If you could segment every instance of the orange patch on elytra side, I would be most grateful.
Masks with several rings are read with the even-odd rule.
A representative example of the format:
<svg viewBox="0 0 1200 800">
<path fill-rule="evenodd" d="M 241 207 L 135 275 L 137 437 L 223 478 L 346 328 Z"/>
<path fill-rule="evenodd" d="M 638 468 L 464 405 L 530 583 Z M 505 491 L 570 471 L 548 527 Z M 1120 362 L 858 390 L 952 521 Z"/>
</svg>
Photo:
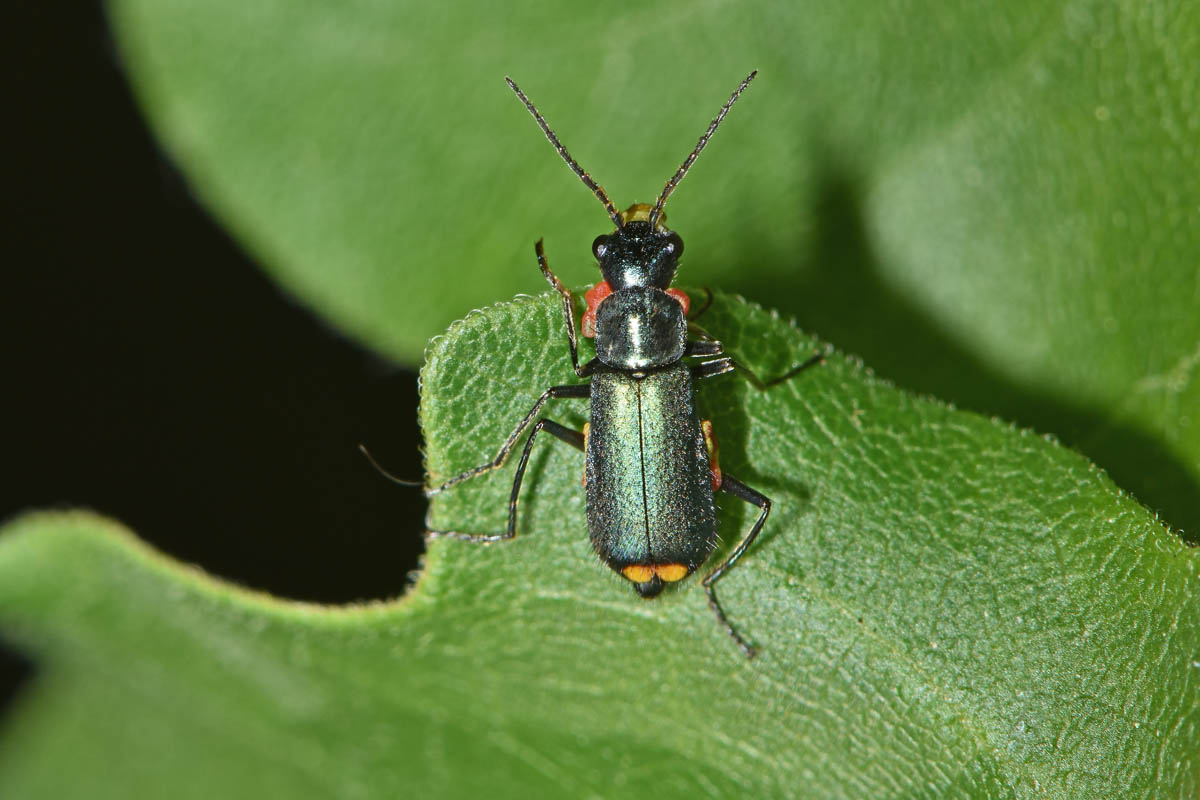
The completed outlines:
<svg viewBox="0 0 1200 800">
<path fill-rule="evenodd" d="M 709 465 L 712 478 L 714 492 L 719 491 L 722 481 L 722 476 L 718 458 L 718 444 L 713 426 L 710 420 L 702 420 L 701 424 L 705 445 L 709 458 Z"/>
<path fill-rule="evenodd" d="M 590 432 L 590 423 L 585 422 L 582 431 L 584 439 L 584 450 L 586 454 L 588 437 Z M 581 480 L 581 485 L 586 486 L 587 472 L 586 465 L 586 461 L 585 459 L 584 469 Z"/>
<path fill-rule="evenodd" d="M 653 567 L 645 565 L 628 565 L 622 569 L 621 574 L 630 581 L 636 583 L 644 583 L 650 580 L 654 575 L 655 571 Z"/>
</svg>

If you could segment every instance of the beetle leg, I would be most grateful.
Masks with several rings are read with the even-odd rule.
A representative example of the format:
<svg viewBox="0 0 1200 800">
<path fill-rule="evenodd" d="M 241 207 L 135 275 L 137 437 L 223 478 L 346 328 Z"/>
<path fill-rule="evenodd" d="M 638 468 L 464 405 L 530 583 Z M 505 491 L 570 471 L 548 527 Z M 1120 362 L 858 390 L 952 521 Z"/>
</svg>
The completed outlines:
<svg viewBox="0 0 1200 800">
<path fill-rule="evenodd" d="M 699 364 L 693 368 L 693 376 L 696 380 L 724 374 L 736 370 L 742 373 L 753 386 L 761 391 L 768 389 L 792 378 L 806 369 L 824 360 L 824 353 L 818 352 L 805 361 L 778 377 L 765 381 L 760 378 L 753 372 L 730 356 L 726 356 Z"/>
<path fill-rule="evenodd" d="M 580 384 L 578 385 L 562 385 L 549 388 L 542 394 L 532 408 L 508 437 L 493 460 L 457 475 L 437 486 L 425 490 L 426 497 L 431 497 L 461 482 L 498 468 L 503 465 L 509 453 L 522 433 L 529 425 L 549 398 L 587 398 L 590 393 L 590 384 Z"/>
<path fill-rule="evenodd" d="M 543 240 L 539 239 L 534 246 L 539 266 L 544 276 L 550 284 L 560 295 L 562 303 L 564 323 L 566 330 L 572 364 L 575 372 L 581 378 L 586 377 L 594 371 L 597 362 L 595 358 L 581 366 L 578 360 L 578 343 L 574 318 L 574 303 L 572 293 L 557 277 L 549 268 L 544 251 Z"/>
<path fill-rule="evenodd" d="M 515 538 L 516 532 L 516 525 L 518 496 L 533 444 L 539 432 L 544 430 L 580 450 L 584 449 L 584 433 L 573 430 L 551 420 L 542 418 L 535 424 L 531 433 L 527 440 L 517 467 L 510 496 L 509 505 L 508 524 L 505 532 L 498 534 L 480 534 L 434 530 L 428 531 L 428 536 L 436 538 L 441 537 L 454 538 L 479 543 L 492 542 Z"/>
<path fill-rule="evenodd" d="M 713 292 L 708 286 L 703 287 L 706 294 L 706 299 L 702 306 L 688 317 L 689 323 L 698 318 L 708 311 L 713 302 Z"/>
<path fill-rule="evenodd" d="M 691 373 L 694 380 L 700 380 L 732 372 L 737 367 L 731 358 L 725 357 L 696 364 L 691 367 Z"/>
<path fill-rule="evenodd" d="M 689 340 L 686 345 L 684 355 L 686 357 L 706 357 L 719 356 L 724 354 L 722 343 L 714 339 L 708 338 L 697 340 Z"/>
<path fill-rule="evenodd" d="M 400 478 L 382 467 L 370 453 L 366 446 L 360 443 L 359 450 L 372 466 L 384 477 L 390 481 L 399 485 L 407 487 L 423 487 L 425 483 L 421 480 L 412 480 Z"/>
<path fill-rule="evenodd" d="M 737 545 L 729 556 L 701 581 L 710 606 L 716 617 L 718 622 L 735 641 L 748 658 L 752 658 L 756 651 L 729 622 L 715 594 L 714 584 L 728 569 L 732 567 L 753 542 L 761 530 L 770 512 L 771 502 L 766 496 L 747 486 L 726 473 L 722 475 L 720 490 L 753 504 L 760 509 L 760 514 L 750 530 Z"/>
<path fill-rule="evenodd" d="M 692 321 L 688 319 L 687 324 L 687 328 L 689 335 L 695 335 L 700 341 L 709 342 L 717 342 L 716 338 L 709 333 L 709 332 Z"/>
</svg>

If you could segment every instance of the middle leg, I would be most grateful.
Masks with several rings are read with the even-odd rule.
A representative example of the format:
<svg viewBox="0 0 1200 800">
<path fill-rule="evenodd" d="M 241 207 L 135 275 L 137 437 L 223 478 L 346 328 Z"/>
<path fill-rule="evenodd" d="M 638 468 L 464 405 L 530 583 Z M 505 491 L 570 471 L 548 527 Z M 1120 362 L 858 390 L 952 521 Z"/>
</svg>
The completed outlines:
<svg viewBox="0 0 1200 800">
<path fill-rule="evenodd" d="M 534 442 L 539 432 L 545 431 L 582 451 L 584 450 L 584 434 L 543 417 L 534 425 L 523 449 L 514 478 L 509 501 L 508 522 L 505 532 L 496 534 L 483 534 L 444 530 L 431 530 L 427 533 L 432 537 L 456 538 L 461 540 L 482 543 L 511 539 L 515 537 L 518 499 L 524 475 Z"/>
</svg>

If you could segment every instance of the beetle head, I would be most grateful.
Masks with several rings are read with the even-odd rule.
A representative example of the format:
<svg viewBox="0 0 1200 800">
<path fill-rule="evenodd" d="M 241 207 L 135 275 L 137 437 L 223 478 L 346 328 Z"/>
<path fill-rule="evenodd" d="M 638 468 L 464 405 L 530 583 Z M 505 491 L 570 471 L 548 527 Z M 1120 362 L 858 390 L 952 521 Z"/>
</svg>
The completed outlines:
<svg viewBox="0 0 1200 800">
<path fill-rule="evenodd" d="M 683 251 L 683 242 L 680 236 L 665 227 L 665 214 L 660 212 L 654 223 L 649 222 L 653 209 L 649 204 L 636 204 L 620 214 L 621 225 L 612 233 L 598 236 L 592 244 L 593 253 L 598 261 L 604 278 L 615 292 L 623 288 L 650 286 L 665 290 L 670 284 Z"/>
<path fill-rule="evenodd" d="M 624 212 L 618 213 L 602 187 L 596 183 L 569 153 L 534 105 L 509 77 L 506 81 L 531 114 L 561 158 L 602 203 L 617 227 L 613 233 L 598 237 L 593 243 L 593 252 L 598 260 L 605 279 L 614 291 L 627 287 L 648 286 L 666 289 L 672 279 L 683 248 L 681 237 L 665 228 L 664 205 L 711 138 L 734 103 L 757 74 L 756 69 L 746 77 L 721 108 L 691 152 L 667 182 L 654 205 L 636 204 Z"/>
</svg>

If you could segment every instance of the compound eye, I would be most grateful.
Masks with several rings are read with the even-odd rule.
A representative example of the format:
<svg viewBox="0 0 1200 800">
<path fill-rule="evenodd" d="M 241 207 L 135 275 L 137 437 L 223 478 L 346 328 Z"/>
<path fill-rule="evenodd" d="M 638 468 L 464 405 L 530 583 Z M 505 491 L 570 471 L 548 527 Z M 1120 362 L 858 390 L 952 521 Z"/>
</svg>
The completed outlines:
<svg viewBox="0 0 1200 800">
<path fill-rule="evenodd" d="M 677 234 L 672 232 L 667 239 L 668 250 L 674 257 L 677 261 L 681 257 L 684 249 L 684 245 L 681 237 Z"/>
<path fill-rule="evenodd" d="M 600 235 L 592 242 L 592 252 L 598 260 L 602 260 L 607 250 L 608 235 Z"/>
</svg>

